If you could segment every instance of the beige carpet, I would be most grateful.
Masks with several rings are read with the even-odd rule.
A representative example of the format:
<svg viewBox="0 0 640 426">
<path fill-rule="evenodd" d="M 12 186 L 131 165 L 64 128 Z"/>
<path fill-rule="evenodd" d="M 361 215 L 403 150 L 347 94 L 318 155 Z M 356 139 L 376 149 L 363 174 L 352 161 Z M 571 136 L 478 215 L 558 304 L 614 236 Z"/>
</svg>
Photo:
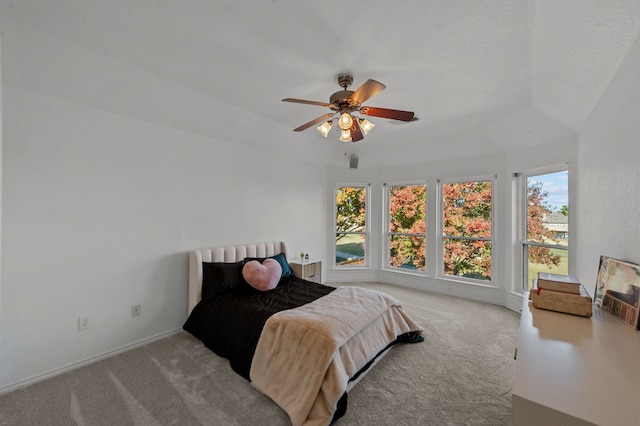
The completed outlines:
<svg viewBox="0 0 640 426">
<path fill-rule="evenodd" d="M 350 392 L 348 412 L 336 425 L 511 425 L 511 388 L 514 366 L 513 356 L 517 340 L 519 315 L 503 307 L 382 284 L 360 284 L 369 287 L 386 291 L 400 299 L 411 316 L 425 328 L 425 343 L 398 345 Z M 287 415 L 267 398 L 252 388 L 249 382 L 232 372 L 227 361 L 218 357 L 187 333 L 181 333 L 149 345 L 41 382 L 0 397 L 0 425 L 290 425 Z"/>
</svg>

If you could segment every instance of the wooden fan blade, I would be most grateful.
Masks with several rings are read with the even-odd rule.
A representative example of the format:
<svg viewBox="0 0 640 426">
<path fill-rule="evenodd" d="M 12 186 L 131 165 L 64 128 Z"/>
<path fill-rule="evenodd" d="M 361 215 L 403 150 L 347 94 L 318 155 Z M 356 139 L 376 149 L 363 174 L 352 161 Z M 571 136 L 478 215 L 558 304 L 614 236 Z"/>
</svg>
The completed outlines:
<svg viewBox="0 0 640 426">
<path fill-rule="evenodd" d="M 369 79 L 354 92 L 349 98 L 356 104 L 360 105 L 386 88 L 385 85 L 375 80 Z"/>
<path fill-rule="evenodd" d="M 331 108 L 333 105 L 325 102 L 313 101 L 299 99 L 291 98 L 284 98 L 286 99 L 282 99 L 282 101 L 287 102 L 297 103 L 313 105 L 319 106 L 323 106 Z"/>
<path fill-rule="evenodd" d="M 358 122 L 358 118 L 354 118 L 350 130 L 352 142 L 356 142 L 362 140 L 364 137 L 363 133 Z"/>
<path fill-rule="evenodd" d="M 314 125 L 326 120 L 330 117 L 331 117 L 336 114 L 334 113 L 327 113 L 307 123 L 302 125 L 295 129 L 293 130 L 296 131 L 302 131 Z"/>
<path fill-rule="evenodd" d="M 382 108 L 372 107 L 362 107 L 359 111 L 362 115 L 369 116 L 373 116 L 377 117 L 386 118 L 408 122 L 412 121 L 414 117 L 414 112 L 398 110 Z"/>
</svg>

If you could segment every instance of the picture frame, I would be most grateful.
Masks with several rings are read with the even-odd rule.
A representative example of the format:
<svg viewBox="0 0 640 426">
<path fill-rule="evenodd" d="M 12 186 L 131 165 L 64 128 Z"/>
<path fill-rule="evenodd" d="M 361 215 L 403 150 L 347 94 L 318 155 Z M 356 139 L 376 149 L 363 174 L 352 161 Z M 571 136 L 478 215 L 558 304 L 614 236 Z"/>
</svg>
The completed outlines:
<svg viewBox="0 0 640 426">
<path fill-rule="evenodd" d="M 594 304 L 609 314 L 633 329 L 638 330 L 640 323 L 640 265 L 634 263 L 616 259 L 602 255 L 600 258 L 595 291 Z"/>
</svg>

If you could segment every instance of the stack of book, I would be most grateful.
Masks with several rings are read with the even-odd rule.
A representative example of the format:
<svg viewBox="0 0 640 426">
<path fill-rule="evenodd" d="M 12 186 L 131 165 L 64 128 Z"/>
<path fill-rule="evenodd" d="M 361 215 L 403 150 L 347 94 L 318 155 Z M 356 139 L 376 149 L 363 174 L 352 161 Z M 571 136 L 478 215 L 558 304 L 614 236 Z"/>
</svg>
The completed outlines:
<svg viewBox="0 0 640 426">
<path fill-rule="evenodd" d="M 593 302 L 591 297 L 576 277 L 569 275 L 563 275 L 540 272 L 533 288 L 531 289 L 529 297 L 532 301 L 535 308 L 550 310 L 565 313 L 587 317 L 592 317 L 592 304 Z"/>
</svg>

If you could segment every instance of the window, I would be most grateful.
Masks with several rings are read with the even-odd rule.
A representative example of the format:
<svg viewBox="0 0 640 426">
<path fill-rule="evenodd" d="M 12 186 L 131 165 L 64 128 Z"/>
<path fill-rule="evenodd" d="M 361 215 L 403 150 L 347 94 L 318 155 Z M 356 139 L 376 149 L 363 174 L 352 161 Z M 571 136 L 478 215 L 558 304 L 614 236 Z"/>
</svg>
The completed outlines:
<svg viewBox="0 0 640 426">
<path fill-rule="evenodd" d="M 442 198 L 442 219 L 443 275 L 452 276 L 478 280 L 491 280 L 492 264 L 492 245 L 493 189 L 492 180 L 445 183 L 441 184 Z"/>
<path fill-rule="evenodd" d="M 368 208 L 367 204 L 368 192 L 368 187 L 362 186 L 341 186 L 336 188 L 335 193 L 335 223 L 336 229 L 335 252 L 335 262 L 336 266 L 363 266 L 367 264 L 368 230 Z"/>
<path fill-rule="evenodd" d="M 528 290 L 539 272 L 548 272 L 560 274 L 568 274 L 569 232 L 569 211 L 568 170 L 561 170 L 556 172 L 523 177 L 522 181 L 527 191 L 521 191 L 526 195 L 526 199 L 522 201 L 526 213 L 523 221 L 523 289 Z"/>
<path fill-rule="evenodd" d="M 426 185 L 422 184 L 396 185 L 388 186 L 387 198 L 388 214 L 387 221 L 388 267 L 425 271 L 426 245 Z"/>
</svg>

